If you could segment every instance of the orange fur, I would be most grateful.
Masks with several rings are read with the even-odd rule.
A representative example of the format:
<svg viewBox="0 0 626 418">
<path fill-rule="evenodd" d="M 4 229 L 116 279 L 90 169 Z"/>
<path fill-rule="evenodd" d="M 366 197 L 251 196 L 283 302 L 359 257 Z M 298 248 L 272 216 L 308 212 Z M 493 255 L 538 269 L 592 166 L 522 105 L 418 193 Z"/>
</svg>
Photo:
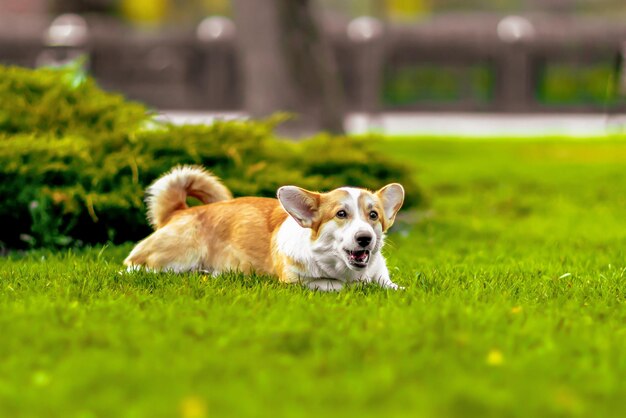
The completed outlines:
<svg viewBox="0 0 626 418">
<path fill-rule="evenodd" d="M 334 190 L 324 194 L 318 194 L 318 204 L 319 206 L 317 218 L 312 227 L 312 239 L 316 239 L 318 238 L 321 226 L 330 221 L 335 219 L 335 214 L 340 208 L 342 199 L 344 199 L 349 195 L 346 191 L 340 190 Z"/>
<path fill-rule="evenodd" d="M 233 270 L 248 272 L 256 271 L 260 273 L 276 275 L 277 271 L 272 261 L 271 248 L 272 234 L 288 215 L 282 209 L 276 199 L 251 197 L 245 197 L 179 210 L 173 214 L 167 224 L 142 241 L 125 261 L 126 265 L 144 265 L 151 269 L 176 268 L 176 260 L 188 261 L 199 269 L 226 271 Z"/>
<path fill-rule="evenodd" d="M 176 211 L 187 208 L 186 200 L 187 196 L 196 198 L 205 204 L 224 200 L 233 199 L 230 191 L 214 176 L 203 168 L 198 166 L 178 166 L 154 182 L 147 190 L 148 219 L 155 229 L 162 227 L 169 221 L 171 215 Z"/>
</svg>

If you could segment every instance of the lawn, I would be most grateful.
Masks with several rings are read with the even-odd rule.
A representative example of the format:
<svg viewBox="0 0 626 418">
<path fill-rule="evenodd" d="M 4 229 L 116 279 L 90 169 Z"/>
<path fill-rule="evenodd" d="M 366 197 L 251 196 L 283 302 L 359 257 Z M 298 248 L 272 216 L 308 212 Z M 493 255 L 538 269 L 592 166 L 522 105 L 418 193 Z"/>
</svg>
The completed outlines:
<svg viewBox="0 0 626 418">
<path fill-rule="evenodd" d="M 402 216 L 388 240 L 386 251 L 394 279 L 407 290 L 395 292 L 360 285 L 339 293 L 316 293 L 261 277 L 148 274 L 117 274 L 130 245 L 54 253 L 39 251 L 13 255 L 0 261 L 0 417 L 327 417 L 425 417 L 626 416 L 626 143 L 617 141 L 454 141 L 398 138 L 383 140 L 376 147 L 411 163 L 429 199 L 429 208 Z"/>
</svg>

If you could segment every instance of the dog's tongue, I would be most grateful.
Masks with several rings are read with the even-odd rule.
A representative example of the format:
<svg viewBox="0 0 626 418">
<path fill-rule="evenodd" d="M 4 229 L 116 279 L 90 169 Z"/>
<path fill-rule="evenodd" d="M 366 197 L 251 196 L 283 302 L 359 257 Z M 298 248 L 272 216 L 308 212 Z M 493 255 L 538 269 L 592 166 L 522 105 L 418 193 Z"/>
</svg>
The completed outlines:
<svg viewBox="0 0 626 418">
<path fill-rule="evenodd" d="M 357 261 L 362 262 L 367 259 L 368 254 L 366 250 L 361 250 L 363 251 L 354 251 L 350 253 L 351 258 Z"/>
</svg>

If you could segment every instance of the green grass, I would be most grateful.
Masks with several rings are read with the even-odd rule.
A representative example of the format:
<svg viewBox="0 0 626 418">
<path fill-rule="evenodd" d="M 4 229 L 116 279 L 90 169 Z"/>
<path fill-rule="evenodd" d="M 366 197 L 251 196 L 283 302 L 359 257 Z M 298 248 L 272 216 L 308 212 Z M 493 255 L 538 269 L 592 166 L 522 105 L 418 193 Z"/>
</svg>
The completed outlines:
<svg viewBox="0 0 626 418">
<path fill-rule="evenodd" d="M 626 142 L 540 142 L 400 140 L 381 141 L 379 148 L 415 164 L 415 174 L 430 196 L 430 210 L 405 216 L 395 228 L 386 251 L 394 279 L 407 289 L 398 293 L 361 285 L 336 294 L 321 294 L 275 283 L 267 278 L 232 275 L 215 279 L 197 275 L 143 274 L 119 275 L 120 264 L 130 247 L 110 247 L 66 253 L 33 252 L 0 261 L 0 417 L 227 417 L 290 416 L 425 417 L 624 416 L 626 412 L 626 226 Z"/>
</svg>

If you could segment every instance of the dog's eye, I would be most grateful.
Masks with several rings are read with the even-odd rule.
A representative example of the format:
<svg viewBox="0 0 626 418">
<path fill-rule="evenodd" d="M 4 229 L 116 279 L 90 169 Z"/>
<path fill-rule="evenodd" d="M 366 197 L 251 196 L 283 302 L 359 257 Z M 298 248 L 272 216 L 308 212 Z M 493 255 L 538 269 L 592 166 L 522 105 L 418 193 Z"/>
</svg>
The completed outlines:
<svg viewBox="0 0 626 418">
<path fill-rule="evenodd" d="M 336 213 L 336 217 L 342 219 L 347 217 L 347 212 L 344 210 L 340 210 Z"/>
<path fill-rule="evenodd" d="M 373 220 L 377 220 L 379 216 L 377 212 L 375 211 L 371 211 L 369 214 L 370 219 Z"/>
</svg>

